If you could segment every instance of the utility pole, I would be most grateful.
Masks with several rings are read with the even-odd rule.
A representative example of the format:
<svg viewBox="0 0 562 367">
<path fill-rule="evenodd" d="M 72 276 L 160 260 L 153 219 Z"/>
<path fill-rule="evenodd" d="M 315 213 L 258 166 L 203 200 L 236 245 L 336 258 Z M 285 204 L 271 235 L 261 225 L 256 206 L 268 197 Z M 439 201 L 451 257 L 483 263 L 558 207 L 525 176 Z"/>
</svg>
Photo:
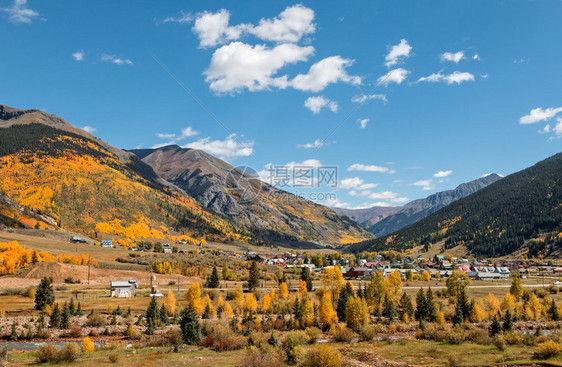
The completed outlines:
<svg viewBox="0 0 562 367">
<path fill-rule="evenodd" d="M 152 271 L 153 269 L 152 252 L 150 254 L 150 289 L 149 294 L 152 294 L 153 279 L 153 275 Z"/>
</svg>

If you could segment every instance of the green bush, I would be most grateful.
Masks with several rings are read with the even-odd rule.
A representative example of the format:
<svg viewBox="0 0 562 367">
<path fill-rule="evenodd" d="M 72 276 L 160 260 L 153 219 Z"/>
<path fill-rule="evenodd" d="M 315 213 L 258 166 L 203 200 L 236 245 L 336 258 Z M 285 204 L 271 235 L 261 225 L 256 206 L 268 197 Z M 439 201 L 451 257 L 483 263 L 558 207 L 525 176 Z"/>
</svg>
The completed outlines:
<svg viewBox="0 0 562 367">
<path fill-rule="evenodd" d="M 333 337 L 336 342 L 343 342 L 348 343 L 352 342 L 353 338 L 355 337 L 355 333 L 351 329 L 344 326 L 345 325 L 341 325 L 337 327 L 336 328 L 333 333 Z"/>
<path fill-rule="evenodd" d="M 311 344 L 315 344 L 321 334 L 321 330 L 315 327 L 310 327 L 306 329 L 305 332 L 308 337 L 308 343 Z"/>
<path fill-rule="evenodd" d="M 377 328 L 373 325 L 364 325 L 359 331 L 359 335 L 362 341 L 373 341 L 375 338 L 377 334 Z"/>
<path fill-rule="evenodd" d="M 288 363 L 297 363 L 302 355 L 303 354 L 302 345 L 308 341 L 308 336 L 302 331 L 293 331 L 286 335 L 282 342 L 282 348 L 286 354 Z"/>
<path fill-rule="evenodd" d="M 106 319 L 100 314 L 96 314 L 89 315 L 84 325 L 84 326 L 89 327 L 99 327 L 105 325 L 106 325 Z"/>
<path fill-rule="evenodd" d="M 342 358 L 340 352 L 333 348 L 327 345 L 317 345 L 307 351 L 298 367 L 341 367 L 342 363 Z"/>
<path fill-rule="evenodd" d="M 119 361 L 119 355 L 116 353 L 112 353 L 108 355 L 108 358 L 111 363 L 118 363 Z"/>
</svg>

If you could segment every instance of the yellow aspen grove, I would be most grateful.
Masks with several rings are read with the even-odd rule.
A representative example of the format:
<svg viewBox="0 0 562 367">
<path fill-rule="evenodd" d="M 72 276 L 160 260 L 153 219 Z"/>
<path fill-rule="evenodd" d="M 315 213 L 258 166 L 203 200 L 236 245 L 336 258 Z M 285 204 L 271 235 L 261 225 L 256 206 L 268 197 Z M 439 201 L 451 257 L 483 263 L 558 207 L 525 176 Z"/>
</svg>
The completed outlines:
<svg viewBox="0 0 562 367">
<path fill-rule="evenodd" d="M 486 313 L 483 308 L 479 301 L 477 304 L 476 302 L 474 306 L 472 309 L 470 317 L 471 321 L 476 323 L 484 321 L 486 318 Z"/>
<path fill-rule="evenodd" d="M 201 299 L 201 288 L 200 284 L 196 282 L 191 285 L 188 290 L 187 295 L 187 301 L 189 306 L 193 307 L 194 310 L 200 315 L 202 314 L 201 309 L 202 300 Z"/>
<path fill-rule="evenodd" d="M 234 292 L 233 297 L 234 303 L 239 312 L 243 311 L 244 305 L 244 299 L 243 290 L 241 285 L 237 285 Z"/>
<path fill-rule="evenodd" d="M 527 305 L 528 311 L 529 309 L 529 314 L 533 320 L 537 320 L 541 315 L 542 311 L 542 307 L 538 298 L 535 294 L 536 293 L 530 293 L 529 300 Z"/>
<path fill-rule="evenodd" d="M 271 298 L 269 294 L 266 294 L 262 299 L 262 310 L 264 313 L 268 313 L 271 307 Z"/>
<path fill-rule="evenodd" d="M 429 281 L 431 279 L 431 275 L 429 271 L 426 271 L 422 274 L 421 279 L 424 281 Z"/>
<path fill-rule="evenodd" d="M 320 305 L 319 314 L 319 323 L 323 329 L 328 329 L 334 325 L 338 322 L 338 318 L 336 312 L 334 311 L 331 292 L 324 292 L 323 296 L 322 296 Z"/>
<path fill-rule="evenodd" d="M 355 297 L 351 297 L 347 302 L 345 314 L 347 326 L 356 331 L 360 330 L 369 320 L 369 314 L 366 302 L 363 298 Z"/>
<path fill-rule="evenodd" d="M 303 326 L 308 327 L 312 326 L 314 323 L 314 304 L 308 297 L 304 297 L 302 301 L 303 303 L 302 310 L 303 310 L 302 314 L 302 318 Z"/>
<path fill-rule="evenodd" d="M 299 287 L 297 292 L 299 297 L 304 298 L 302 297 L 306 297 L 308 292 L 307 288 L 307 284 L 306 281 L 302 280 L 299 280 Z"/>
<path fill-rule="evenodd" d="M 176 298 L 172 291 L 168 290 L 167 296 L 165 300 L 165 307 L 168 314 L 169 315 L 174 315 L 176 312 L 177 306 L 176 302 Z"/>
<path fill-rule="evenodd" d="M 217 299 L 216 304 L 217 309 L 222 309 L 224 305 L 224 300 L 221 294 L 220 293 Z"/>
<path fill-rule="evenodd" d="M 402 286 L 402 281 L 400 273 L 397 269 L 389 274 L 387 276 L 384 282 L 385 288 L 387 294 L 394 302 L 398 301 Z"/>
<path fill-rule="evenodd" d="M 230 319 L 233 317 L 234 313 L 230 304 L 231 303 L 226 302 L 223 307 L 223 312 L 222 310 L 221 316 Z"/>
<path fill-rule="evenodd" d="M 499 309 L 500 311 L 500 303 L 498 299 L 491 293 L 489 293 L 485 299 L 486 311 L 488 311 L 488 313 L 490 317 L 496 314 Z"/>
<path fill-rule="evenodd" d="M 322 283 L 323 287 L 331 291 L 334 299 L 338 299 L 341 288 L 345 285 L 345 281 L 340 269 L 339 266 L 331 266 L 333 267 L 328 267 L 323 270 L 322 275 Z"/>
<path fill-rule="evenodd" d="M 504 297 L 502 301 L 500 306 L 502 311 L 508 310 L 513 311 L 513 310 L 516 306 L 516 298 L 512 293 L 508 292 Z"/>
<path fill-rule="evenodd" d="M 271 287 L 269 294 L 270 297 L 272 302 L 274 302 L 275 301 L 277 297 L 276 296 L 275 290 L 272 288 Z"/>
<path fill-rule="evenodd" d="M 289 292 L 287 284 L 284 282 L 280 284 L 279 289 L 279 299 L 287 299 L 289 295 Z"/>
<path fill-rule="evenodd" d="M 245 307 L 247 311 L 251 312 L 255 312 L 257 308 L 257 302 L 256 298 L 253 293 L 248 293 L 246 296 Z"/>
</svg>

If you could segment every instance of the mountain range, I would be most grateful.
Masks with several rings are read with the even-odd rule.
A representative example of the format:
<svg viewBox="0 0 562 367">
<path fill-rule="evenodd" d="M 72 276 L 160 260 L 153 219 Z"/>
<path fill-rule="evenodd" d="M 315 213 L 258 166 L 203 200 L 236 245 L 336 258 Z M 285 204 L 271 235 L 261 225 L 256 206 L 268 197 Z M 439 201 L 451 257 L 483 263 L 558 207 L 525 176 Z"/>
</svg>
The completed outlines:
<svg viewBox="0 0 562 367">
<path fill-rule="evenodd" d="M 461 184 L 454 189 L 436 193 L 425 198 L 412 201 L 402 206 L 392 207 L 379 207 L 377 206 L 365 209 L 348 209 L 332 208 L 336 213 L 347 216 L 360 224 L 370 232 L 380 237 L 399 230 L 424 218 L 455 201 L 465 197 L 476 192 L 501 179 L 501 176 L 494 174 L 490 174 L 466 183 Z"/>
<path fill-rule="evenodd" d="M 352 252 L 394 250 L 403 250 L 417 248 L 427 249 L 438 243 L 442 243 L 444 249 L 462 246 L 475 255 L 494 257 L 517 253 L 522 256 L 552 256 L 561 252 L 562 244 L 562 152 L 538 163 L 531 167 L 505 177 L 470 195 L 456 201 L 421 220 L 398 231 L 373 240 L 369 240 L 349 246 L 347 250 Z"/>
<path fill-rule="evenodd" d="M 232 239 L 258 243 L 290 243 L 298 245 L 309 243 L 326 246 L 335 246 L 372 238 L 367 231 L 346 217 L 340 216 L 325 207 L 278 190 L 202 151 L 172 146 L 154 150 L 125 151 L 115 147 L 72 125 L 61 118 L 38 110 L 21 110 L 0 104 L 0 193 L 12 202 L 36 214 L 52 217 L 60 227 L 95 235 L 102 233 L 130 238 L 159 237 L 171 234 L 218 240 Z M 251 201 L 240 194 L 249 191 L 255 196 Z M 10 205 L 12 218 L 16 206 Z"/>
</svg>

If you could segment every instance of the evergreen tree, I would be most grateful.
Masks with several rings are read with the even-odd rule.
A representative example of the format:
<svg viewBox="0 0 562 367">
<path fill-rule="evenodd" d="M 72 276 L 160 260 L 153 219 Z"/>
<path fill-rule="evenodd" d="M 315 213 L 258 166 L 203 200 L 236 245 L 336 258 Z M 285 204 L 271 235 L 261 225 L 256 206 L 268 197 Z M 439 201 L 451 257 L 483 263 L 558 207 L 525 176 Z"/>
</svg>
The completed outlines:
<svg viewBox="0 0 562 367">
<path fill-rule="evenodd" d="M 456 326 L 460 325 L 462 324 L 464 320 L 463 309 L 462 304 L 459 302 L 457 302 L 455 309 L 455 313 L 452 319 L 453 325 Z"/>
<path fill-rule="evenodd" d="M 159 310 L 157 304 L 156 298 L 155 297 L 151 297 L 151 301 L 145 315 L 147 323 L 148 326 L 154 328 L 156 325 L 156 323 L 159 318 Z"/>
<path fill-rule="evenodd" d="M 55 304 L 55 305 L 51 314 L 50 319 L 49 327 L 52 328 L 60 328 L 61 322 L 61 313 L 58 304 Z"/>
<path fill-rule="evenodd" d="M 410 296 L 409 296 L 405 293 L 403 293 L 399 303 L 398 312 L 399 318 L 403 319 L 405 314 L 407 314 L 410 319 L 414 316 L 414 309 L 411 300 Z"/>
<path fill-rule="evenodd" d="M 163 303 L 160 308 L 159 313 L 159 317 L 160 321 L 164 324 L 168 324 L 169 322 L 167 311 L 165 307 L 164 303 Z"/>
<path fill-rule="evenodd" d="M 471 307 L 472 307 L 470 302 L 468 302 L 468 301 L 464 287 L 460 291 L 457 301 L 461 308 L 463 317 L 463 320 L 469 318 L 472 310 Z"/>
<path fill-rule="evenodd" d="M 344 322 L 345 322 L 345 318 L 347 303 L 350 297 L 354 296 L 353 288 L 352 287 L 350 282 L 347 282 L 345 287 L 340 291 L 340 293 L 337 305 L 336 311 L 339 321 Z"/>
<path fill-rule="evenodd" d="M 202 319 L 210 319 L 212 315 L 210 305 L 208 302 L 205 307 L 203 315 L 202 314 Z"/>
<path fill-rule="evenodd" d="M 550 307 L 548 311 L 550 318 L 554 321 L 559 321 L 559 315 L 557 306 L 555 300 L 553 299 Z"/>
<path fill-rule="evenodd" d="M 420 288 L 416 296 L 416 308 L 415 315 L 416 319 L 420 321 L 425 319 L 427 316 L 427 308 L 426 299 L 423 288 Z"/>
<path fill-rule="evenodd" d="M 494 336 L 500 332 L 501 330 L 501 326 L 499 318 L 498 319 L 497 315 L 494 315 L 492 319 L 492 322 L 490 326 L 489 327 L 489 334 L 490 336 Z"/>
<path fill-rule="evenodd" d="M 180 327 L 182 332 L 182 336 L 185 343 L 191 345 L 197 345 L 201 338 L 201 327 L 198 318 L 197 314 L 193 308 L 189 307 L 184 309 L 181 314 L 180 323 Z"/>
<path fill-rule="evenodd" d="M 428 321 L 435 322 L 437 316 L 437 312 L 435 304 L 435 298 L 431 289 L 431 287 L 429 287 L 426 293 L 426 317 Z"/>
<path fill-rule="evenodd" d="M 307 266 L 303 266 L 301 272 L 301 280 L 305 281 L 307 285 L 307 291 L 310 292 L 313 290 L 312 279 L 311 280 L 310 270 Z"/>
<path fill-rule="evenodd" d="M 503 319 L 502 329 L 505 331 L 509 331 L 512 329 L 513 323 L 513 322 L 510 310 L 508 308 L 505 313 Z"/>
<path fill-rule="evenodd" d="M 61 319 L 60 326 L 61 324 L 61 329 L 69 329 L 70 327 L 70 322 L 71 316 L 72 316 L 69 308 L 65 301 L 61 314 Z"/>
<path fill-rule="evenodd" d="M 260 279 L 259 268 L 256 261 L 252 261 L 250 266 L 248 282 L 248 287 L 249 291 L 252 291 L 258 287 L 259 287 L 259 281 Z"/>
<path fill-rule="evenodd" d="M 299 298 L 296 298 L 296 299 L 293 305 L 293 312 L 294 318 L 295 320 L 300 322 L 302 319 L 303 312 L 302 305 Z"/>
<path fill-rule="evenodd" d="M 71 297 L 68 308 L 71 314 L 74 315 L 76 311 L 74 302 L 74 298 L 72 297 Z"/>
<path fill-rule="evenodd" d="M 392 320 L 393 319 L 397 316 L 394 304 L 391 298 L 386 295 L 385 296 L 384 303 L 383 316 L 387 317 Z"/>
<path fill-rule="evenodd" d="M 207 279 L 206 286 L 209 288 L 219 288 L 220 284 L 220 280 L 217 268 L 214 266 L 211 274 Z"/>
<path fill-rule="evenodd" d="M 39 285 L 36 289 L 35 300 L 35 310 L 43 310 L 46 305 L 52 305 L 55 300 L 54 292 L 52 284 L 54 279 L 50 278 L 44 277 L 41 281 Z"/>
<path fill-rule="evenodd" d="M 41 312 L 39 316 L 38 317 L 37 322 L 37 326 L 36 328 L 37 332 L 38 332 L 44 329 L 45 325 L 45 321 L 44 312 Z"/>
</svg>

